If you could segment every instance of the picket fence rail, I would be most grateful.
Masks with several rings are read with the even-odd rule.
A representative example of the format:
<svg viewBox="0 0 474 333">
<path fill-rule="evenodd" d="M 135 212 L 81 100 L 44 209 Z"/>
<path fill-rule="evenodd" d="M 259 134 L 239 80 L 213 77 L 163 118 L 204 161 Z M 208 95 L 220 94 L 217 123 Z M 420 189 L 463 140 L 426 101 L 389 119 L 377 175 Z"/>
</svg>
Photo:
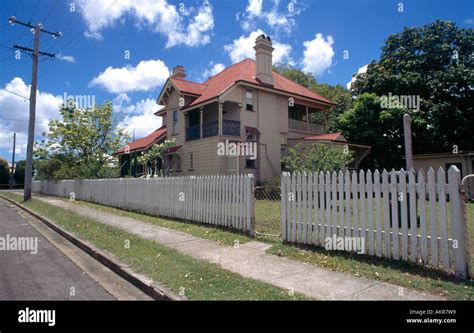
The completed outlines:
<svg viewBox="0 0 474 333">
<path fill-rule="evenodd" d="M 460 171 L 453 165 L 448 171 L 448 178 L 441 167 L 437 172 L 430 168 L 426 175 L 422 169 L 418 173 L 402 171 L 351 172 L 302 174 L 296 173 L 284 173 L 281 182 L 282 194 L 281 198 L 282 240 L 294 243 L 312 244 L 327 247 L 328 243 L 336 241 L 343 250 L 356 250 L 341 246 L 349 243 L 347 239 L 361 239 L 364 248 L 359 250 L 366 254 L 398 260 L 403 260 L 454 271 L 457 277 L 466 279 L 468 267 L 466 224 L 464 219 L 463 200 L 460 190 Z"/>
<path fill-rule="evenodd" d="M 252 175 L 218 176 L 173 177 L 165 178 L 76 180 L 48 181 L 33 181 L 32 191 L 37 193 L 70 198 L 133 211 L 141 212 L 146 214 L 181 219 L 196 222 L 211 224 L 239 230 L 251 234 L 253 233 L 253 194 L 254 180 Z"/>
</svg>

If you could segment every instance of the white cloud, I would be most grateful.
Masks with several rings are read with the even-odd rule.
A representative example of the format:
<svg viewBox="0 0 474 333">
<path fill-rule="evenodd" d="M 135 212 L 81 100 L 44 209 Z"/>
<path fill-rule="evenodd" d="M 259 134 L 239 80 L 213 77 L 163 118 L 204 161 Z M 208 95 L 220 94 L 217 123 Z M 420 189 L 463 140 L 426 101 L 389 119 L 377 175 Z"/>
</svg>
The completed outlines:
<svg viewBox="0 0 474 333">
<path fill-rule="evenodd" d="M 305 10 L 307 6 L 298 2 L 298 0 L 292 0 L 288 2 L 284 2 L 284 6 L 280 9 L 280 0 L 266 0 L 265 3 L 261 0 L 248 0 L 248 4 L 245 13 L 238 13 L 236 17 L 244 30 L 249 31 L 255 30 L 260 23 L 265 23 L 272 29 L 273 33 L 277 35 L 282 31 L 289 35 L 297 24 L 295 17 L 301 14 L 301 12 Z M 269 4 L 266 7 L 265 4 Z"/>
<path fill-rule="evenodd" d="M 255 59 L 255 51 L 253 48 L 255 45 L 255 41 L 258 36 L 265 33 L 259 29 L 257 31 L 253 31 L 247 36 L 243 35 L 233 41 L 232 44 L 225 45 L 224 48 L 228 53 L 233 63 L 235 63 L 247 58 Z M 288 63 L 292 64 L 293 62 L 290 55 L 292 48 L 290 45 L 280 43 L 273 41 L 274 52 L 273 53 L 273 63 Z"/>
<path fill-rule="evenodd" d="M 79 9 L 88 28 L 84 36 L 100 40 L 103 39 L 101 31 L 109 27 L 113 27 L 115 23 L 122 21 L 126 15 L 131 16 L 137 27 L 146 27 L 166 37 L 167 40 L 166 47 L 170 47 L 183 44 L 191 47 L 204 45 L 210 42 L 210 34 L 214 27 L 213 9 L 208 0 L 204 0 L 199 8 L 177 6 L 168 3 L 168 0 L 142 0 L 138 1 L 118 0 L 78 0 Z"/>
<path fill-rule="evenodd" d="M 55 58 L 57 58 L 57 59 L 71 63 L 76 63 L 76 61 L 74 57 L 73 56 L 65 55 L 64 55 L 60 53 L 56 55 L 55 54 Z"/>
<path fill-rule="evenodd" d="M 29 102 L 22 98 L 13 94 L 29 97 L 30 89 L 21 78 L 15 77 L 0 90 L 0 149 L 7 149 L 10 153 L 12 150 L 12 141 L 13 133 L 17 132 L 17 147 L 16 152 L 19 154 L 18 159 L 25 157 L 26 151 L 28 126 L 29 112 Z M 45 92 L 37 91 L 36 119 L 35 130 L 36 138 L 48 129 L 48 124 L 50 120 L 59 118 L 59 106 L 62 102 L 62 98 Z"/>
<path fill-rule="evenodd" d="M 248 6 L 247 6 L 246 10 L 249 14 L 250 15 L 256 16 L 260 15 L 262 11 L 263 1 L 264 0 L 249 0 Z"/>
<path fill-rule="evenodd" d="M 169 76 L 170 72 L 167 66 L 160 60 L 143 60 L 135 67 L 129 65 L 121 68 L 108 67 L 96 77 L 91 80 L 90 86 L 101 86 L 111 93 L 121 93 L 135 91 L 149 91 L 163 84 Z"/>
<path fill-rule="evenodd" d="M 225 69 L 225 65 L 221 63 L 215 63 L 211 61 L 209 65 L 211 67 L 205 70 L 202 76 L 205 80 L 206 79 L 219 73 L 223 70 Z"/>
<path fill-rule="evenodd" d="M 154 99 L 148 98 L 137 103 L 120 108 L 114 107 L 114 112 L 122 112 L 127 113 L 127 116 L 121 121 L 117 127 L 125 129 L 131 137 L 135 134 L 136 139 L 144 137 L 152 132 L 162 126 L 162 118 L 154 115 L 155 112 L 159 110 L 159 107 Z"/>
<path fill-rule="evenodd" d="M 329 35 L 326 39 L 321 33 L 316 33 L 314 40 L 309 40 L 304 42 L 304 49 L 305 47 L 302 63 L 304 71 L 311 73 L 314 75 L 319 75 L 331 67 L 334 55 L 334 51 L 332 46 L 334 42 L 333 38 Z"/>
<path fill-rule="evenodd" d="M 347 89 L 351 89 L 352 83 L 353 83 L 357 80 L 357 76 L 360 74 L 366 73 L 368 66 L 368 64 L 361 67 L 360 67 L 355 75 L 353 75 L 352 79 L 347 84 Z"/>
</svg>

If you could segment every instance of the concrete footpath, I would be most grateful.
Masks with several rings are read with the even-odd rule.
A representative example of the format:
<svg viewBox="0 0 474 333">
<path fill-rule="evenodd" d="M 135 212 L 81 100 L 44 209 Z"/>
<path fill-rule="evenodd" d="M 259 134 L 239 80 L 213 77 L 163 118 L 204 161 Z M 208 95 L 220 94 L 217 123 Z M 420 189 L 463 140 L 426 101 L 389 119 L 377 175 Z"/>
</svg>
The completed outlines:
<svg viewBox="0 0 474 333">
<path fill-rule="evenodd" d="M 220 245 L 213 241 L 204 239 L 181 232 L 126 217 L 124 217 L 68 202 L 52 197 L 40 197 L 35 198 L 55 206 L 68 209 L 80 215 L 88 217 L 103 223 L 120 229 L 145 239 L 154 241 L 191 257 L 217 264 L 223 268 L 248 278 L 252 278 L 296 293 L 300 293 L 319 300 L 444 300 L 444 297 L 425 293 L 370 279 L 354 276 L 344 273 L 331 271 L 312 265 L 264 253 L 271 246 L 265 243 L 254 241 L 243 244 L 237 247 Z"/>
</svg>

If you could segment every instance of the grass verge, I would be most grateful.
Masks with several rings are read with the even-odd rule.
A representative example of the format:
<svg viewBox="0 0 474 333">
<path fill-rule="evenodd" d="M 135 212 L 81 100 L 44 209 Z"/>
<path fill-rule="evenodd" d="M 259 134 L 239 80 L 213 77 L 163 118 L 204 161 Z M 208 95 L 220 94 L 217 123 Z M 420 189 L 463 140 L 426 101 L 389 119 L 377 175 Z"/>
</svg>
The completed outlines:
<svg viewBox="0 0 474 333">
<path fill-rule="evenodd" d="M 138 220 L 171 229 L 183 232 L 194 236 L 211 240 L 223 245 L 234 245 L 237 240 L 241 244 L 254 240 L 254 239 L 237 231 L 221 228 L 221 227 L 195 223 L 187 221 L 172 220 L 121 209 L 110 207 L 88 202 L 75 200 L 74 203 L 82 206 L 100 210 L 109 213 Z M 56 199 L 66 201 L 70 201 L 66 198 L 57 197 Z"/>
<path fill-rule="evenodd" d="M 23 204 L 20 195 L 9 193 L 3 193 L 3 195 L 16 202 L 21 203 L 26 207 L 49 219 L 78 237 L 89 242 L 102 249 L 112 253 L 124 262 L 128 264 L 137 272 L 142 273 L 166 285 L 172 290 L 177 293 L 183 292 L 189 299 L 198 300 L 300 300 L 309 299 L 302 295 L 296 294 L 292 296 L 285 290 L 251 279 L 242 277 L 239 275 L 220 268 L 217 265 L 194 259 L 169 248 L 148 240 L 143 239 L 113 227 L 102 224 L 92 219 L 84 217 L 67 210 L 34 199 Z M 130 244 L 129 248 L 124 244 Z"/>
</svg>

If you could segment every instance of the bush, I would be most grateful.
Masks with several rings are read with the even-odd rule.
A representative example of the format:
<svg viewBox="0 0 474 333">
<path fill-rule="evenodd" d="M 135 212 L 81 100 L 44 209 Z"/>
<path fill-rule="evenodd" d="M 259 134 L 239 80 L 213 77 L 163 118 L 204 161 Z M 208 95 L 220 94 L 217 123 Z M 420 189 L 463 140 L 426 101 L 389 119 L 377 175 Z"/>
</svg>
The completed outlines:
<svg viewBox="0 0 474 333">
<path fill-rule="evenodd" d="M 288 149 L 288 155 L 282 158 L 282 163 L 287 170 L 291 172 L 303 172 L 312 173 L 322 171 L 340 171 L 354 161 L 354 152 L 350 151 L 347 147 L 332 146 L 324 144 L 315 144 L 305 148 L 302 148 L 300 144 Z"/>
</svg>

